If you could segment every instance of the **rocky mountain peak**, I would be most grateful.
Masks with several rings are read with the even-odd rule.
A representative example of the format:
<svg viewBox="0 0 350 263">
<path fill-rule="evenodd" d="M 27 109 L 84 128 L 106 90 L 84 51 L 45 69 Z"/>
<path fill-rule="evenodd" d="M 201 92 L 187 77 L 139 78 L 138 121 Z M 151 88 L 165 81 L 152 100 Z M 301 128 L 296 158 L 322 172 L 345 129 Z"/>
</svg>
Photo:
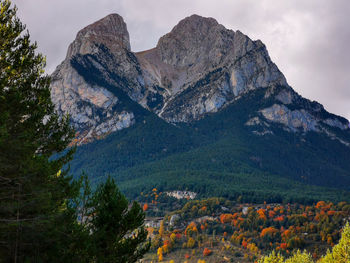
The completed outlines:
<svg viewBox="0 0 350 263">
<path fill-rule="evenodd" d="M 212 18 L 202 17 L 197 15 L 193 15 L 182 20 L 167 34 L 160 38 L 156 48 L 158 49 L 162 61 L 176 67 L 184 67 L 191 66 L 195 64 L 206 65 L 210 64 L 211 66 L 215 67 L 222 63 L 232 63 L 234 60 L 243 56 L 248 52 L 254 49 L 265 48 L 261 41 L 254 41 L 239 31 L 235 31 L 227 29 Z M 200 70 L 207 70 L 208 66 L 204 69 L 200 67 Z"/>
<path fill-rule="evenodd" d="M 83 54 L 92 54 L 96 52 L 96 45 L 103 45 L 109 49 L 113 53 L 117 52 L 121 48 L 125 49 L 130 51 L 130 46 L 129 35 L 126 24 L 121 16 L 117 14 L 111 14 L 87 26 L 78 32 L 75 40 L 70 46 L 67 53 L 67 59 L 77 54 L 85 55 Z"/>
<path fill-rule="evenodd" d="M 194 34 L 205 34 L 219 26 L 220 27 L 219 23 L 213 18 L 209 17 L 203 17 L 195 14 L 181 20 L 171 31 L 169 34 L 177 35 L 181 35 L 185 33 L 191 32 Z"/>
<path fill-rule="evenodd" d="M 251 119 L 247 120 L 247 126 L 255 126 L 261 123 L 274 122 L 283 125 L 289 132 L 307 131 L 324 132 L 324 125 L 344 130 L 348 129 L 348 122 L 326 112 L 317 105 L 301 98 L 288 84 L 284 76 L 272 61 L 264 44 L 259 40 L 254 41 L 241 32 L 227 29 L 214 19 L 193 15 L 182 20 L 167 34 L 160 38 L 156 47 L 145 51 L 134 53 L 130 50 L 129 35 L 122 17 L 116 14 L 111 14 L 79 31 L 76 38 L 69 48 L 66 58 L 53 74 L 53 80 L 51 84 L 51 97 L 59 114 L 69 114 L 73 125 L 78 133 L 77 137 L 79 142 L 87 142 L 104 136 L 114 131 L 126 128 L 139 121 L 136 108 L 142 106 L 146 110 L 154 113 L 169 123 L 192 122 L 201 119 L 209 113 L 215 113 L 230 105 L 249 93 L 259 90 L 265 94 L 266 105 L 258 111 L 251 113 Z M 260 134 L 271 134 L 266 125 L 266 130 L 256 131 Z M 333 133 L 327 132 L 330 137 L 337 138 Z"/>
<path fill-rule="evenodd" d="M 161 37 L 157 45 L 162 61 L 168 64 L 178 67 L 183 67 L 190 66 L 196 63 L 207 63 L 209 59 L 212 62 L 219 62 L 221 59 L 225 50 L 232 46 L 234 32 L 230 30 L 226 30 L 224 26 L 220 25 L 215 19 L 203 17 L 197 15 L 193 15 L 182 20 L 167 34 Z"/>
<path fill-rule="evenodd" d="M 117 88 L 121 89 L 133 98 L 140 96 L 142 86 L 139 82 L 139 72 L 136 59 L 130 49 L 129 34 L 123 18 L 117 14 L 111 14 L 89 25 L 78 32 L 76 38 L 69 46 L 65 60 L 58 66 L 52 75 L 51 90 L 51 97 L 57 111 L 61 114 L 70 114 L 71 122 L 77 133 L 76 137 L 78 143 L 88 142 L 95 138 L 99 138 L 104 135 L 130 126 L 135 122 L 134 114 L 125 108 L 125 106 L 115 94 Z"/>
</svg>

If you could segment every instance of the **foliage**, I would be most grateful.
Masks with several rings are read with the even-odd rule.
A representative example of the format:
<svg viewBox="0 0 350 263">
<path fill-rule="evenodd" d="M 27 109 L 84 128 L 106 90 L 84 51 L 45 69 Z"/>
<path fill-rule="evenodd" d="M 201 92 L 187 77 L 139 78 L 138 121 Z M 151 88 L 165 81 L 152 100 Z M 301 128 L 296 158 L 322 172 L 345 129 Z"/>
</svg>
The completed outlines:
<svg viewBox="0 0 350 263">
<path fill-rule="evenodd" d="M 194 247 L 196 242 L 194 238 L 190 237 L 189 236 L 187 243 L 187 248 L 193 248 Z"/>
<path fill-rule="evenodd" d="M 269 227 L 264 229 L 261 231 L 260 237 L 266 237 L 264 236 L 269 235 L 271 236 L 278 232 L 278 230 L 273 227 Z"/>
<path fill-rule="evenodd" d="M 332 248 L 332 251 L 328 251 L 327 254 L 318 261 L 320 263 L 345 263 L 350 262 L 350 226 L 348 221 L 343 229 L 342 235 L 339 243 Z M 301 253 L 298 249 L 292 256 L 285 260 L 282 256 L 278 254 L 278 255 L 273 251 L 269 256 L 265 256 L 260 259 L 259 263 L 275 262 L 282 263 L 312 263 L 314 262 L 311 255 L 305 251 Z M 320 208 L 318 205 L 316 207 Z"/>
<path fill-rule="evenodd" d="M 339 243 L 333 247 L 331 253 L 329 250 L 327 253 L 320 261 L 322 263 L 334 263 L 332 262 L 343 263 L 350 262 L 350 227 L 349 222 L 347 222 L 343 230 Z"/>
<path fill-rule="evenodd" d="M 321 134 L 315 133 L 302 134 L 286 132 L 277 125 L 270 125 L 275 135 L 257 136 L 251 132 L 258 127 L 247 127 L 245 124 L 252 112 L 257 112 L 263 107 L 267 107 L 274 102 L 263 99 L 264 91 L 258 90 L 240 97 L 239 103 L 233 103 L 221 111 L 189 124 L 168 124 L 154 115 L 149 115 L 129 128 L 112 134 L 106 138 L 78 148 L 76 157 L 72 164 L 74 171 L 84 168 L 91 171 L 93 180 L 104 180 L 104 175 L 110 174 L 117 180 L 120 187 L 131 198 L 136 198 L 140 192 L 146 192 L 156 186 L 159 191 L 184 190 L 194 191 L 201 197 L 219 196 L 243 202 L 288 202 L 311 203 L 317 200 L 328 200 L 337 201 L 350 200 L 349 192 L 328 188 L 332 186 L 342 188 L 350 182 L 349 172 L 350 165 L 348 161 L 349 149 L 335 140 L 330 140 Z M 330 181 L 329 173 L 337 177 Z M 346 137 L 350 134 L 341 134 Z M 333 152 L 334 156 L 328 153 Z"/>
<path fill-rule="evenodd" d="M 259 260 L 258 262 L 261 263 L 284 263 L 284 257 L 280 254 L 278 253 L 277 255 L 274 250 L 269 256 L 266 256 Z"/>
<path fill-rule="evenodd" d="M 212 250 L 208 248 L 204 248 L 203 252 L 203 256 L 208 256 L 212 254 Z"/>
<path fill-rule="evenodd" d="M 159 262 L 163 261 L 163 251 L 162 247 L 159 247 L 157 251 L 158 259 Z"/>
<path fill-rule="evenodd" d="M 61 118 L 54 112 L 54 106 L 51 101 L 49 88 L 50 78 L 44 74 L 45 58 L 40 54 L 36 53 L 36 44 L 31 43 L 29 33 L 25 31 L 25 27 L 17 17 L 17 9 L 11 6 L 11 2 L 7 0 L 0 0 L 0 196 L 1 203 L 0 208 L 0 252 L 2 260 L 18 262 L 30 261 L 43 262 L 54 262 L 65 260 L 63 255 L 67 254 L 76 229 L 74 211 L 67 206 L 69 200 L 77 195 L 78 188 L 77 184 L 70 184 L 71 179 L 62 167 L 71 160 L 74 149 L 65 150 L 74 135 L 68 123 L 67 117 Z M 50 158 L 53 154 L 57 154 L 55 159 Z"/>
<path fill-rule="evenodd" d="M 91 262 L 118 262 L 122 263 L 131 262 L 135 262 L 142 257 L 148 250 L 151 245 L 147 242 L 145 243 L 147 237 L 147 233 L 143 225 L 144 219 L 144 214 L 139 204 L 135 202 L 129 208 L 129 204 L 126 198 L 119 190 L 112 179 L 108 178 L 106 182 L 98 187 L 92 198 L 92 206 L 90 214 L 91 218 L 87 225 L 91 233 L 90 237 L 92 258 Z"/>
<path fill-rule="evenodd" d="M 166 258 L 190 248 L 195 251 L 194 258 L 203 256 L 204 248 L 210 249 L 213 253 L 211 259 L 215 260 L 224 256 L 228 258 L 244 254 L 244 259 L 253 262 L 258 259 L 265 252 L 275 250 L 275 257 L 279 260 L 278 254 L 285 259 L 292 254 L 288 262 L 308 261 L 311 257 L 309 253 L 312 253 L 312 258 L 317 259 L 326 253 L 327 248 L 331 248 L 340 239 L 340 232 L 344 222 L 350 215 L 347 202 L 335 203 L 323 201 L 306 206 L 301 204 L 278 204 L 274 203 L 252 204 L 241 204 L 221 198 L 210 198 L 208 199 L 188 201 L 180 210 L 172 211 L 164 217 L 162 227 L 163 244 L 169 241 L 172 250 L 167 250 Z M 177 223 L 168 226 L 170 215 L 177 215 L 179 218 Z M 161 203 L 157 204 L 149 209 L 158 209 Z M 164 247 L 160 241 L 157 247 L 161 246 L 164 252 Z M 305 249 L 304 253 L 297 250 L 297 249 Z M 160 200 L 163 193 L 159 193 Z"/>
<path fill-rule="evenodd" d="M 284 262 L 287 263 L 313 263 L 313 261 L 311 255 L 305 251 L 304 252 L 300 252 L 300 250 L 296 250 L 298 251 L 295 253 L 289 258 Z"/>
</svg>

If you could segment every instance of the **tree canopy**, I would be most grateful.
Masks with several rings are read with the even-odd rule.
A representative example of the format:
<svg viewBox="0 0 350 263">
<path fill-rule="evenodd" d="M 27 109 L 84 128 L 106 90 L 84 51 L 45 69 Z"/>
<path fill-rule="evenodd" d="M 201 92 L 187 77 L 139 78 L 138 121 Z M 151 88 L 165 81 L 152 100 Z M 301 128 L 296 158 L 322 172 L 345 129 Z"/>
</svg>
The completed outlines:
<svg viewBox="0 0 350 263">
<path fill-rule="evenodd" d="M 91 238 L 93 244 L 94 256 L 97 262 L 105 263 L 106 262 L 115 262 L 120 263 L 135 262 L 142 257 L 148 251 L 150 244 L 145 243 L 147 236 L 147 232 L 143 225 L 145 215 L 139 204 L 134 201 L 129 208 L 129 202 L 116 186 L 113 179 L 108 178 L 106 182 L 98 187 L 92 198 L 92 210 L 90 228 L 92 233 Z"/>
<path fill-rule="evenodd" d="M 50 98 L 50 77 L 44 74 L 45 58 L 36 52 L 37 43 L 31 43 L 29 33 L 16 15 L 17 8 L 12 6 L 10 0 L 0 0 L 0 201 L 0 259 L 7 262 L 136 262 L 149 248 L 149 244 L 144 242 L 148 236 L 143 224 L 145 216 L 139 204 L 135 202 L 129 207 L 129 202 L 118 189 L 113 180 L 109 179 L 92 194 L 86 175 L 80 180 L 74 182 L 68 174 L 67 164 L 72 158 L 74 147 L 68 147 L 75 133 L 70 127 L 68 117 L 58 115 Z"/>
<path fill-rule="evenodd" d="M 86 175 L 83 175 L 81 179 L 83 183 L 81 197 L 77 199 L 76 208 L 78 218 L 83 228 L 80 234 L 81 243 L 76 244 L 75 250 L 73 254 L 77 261 L 75 262 L 89 262 L 93 263 L 98 262 L 105 263 L 109 262 L 126 263 L 135 262 L 143 257 L 150 247 L 150 242 L 147 242 L 147 232 L 144 226 L 144 220 L 145 214 L 140 205 L 136 202 L 130 203 L 119 190 L 113 179 L 108 178 L 106 182 L 99 185 L 93 193 L 91 190 Z"/>
<path fill-rule="evenodd" d="M 343 229 L 343 231 L 339 243 L 332 248 L 332 251 L 328 251 L 327 254 L 318 261 L 316 262 L 323 263 L 345 263 L 350 262 L 350 225 L 348 221 Z M 314 262 L 310 254 L 305 251 L 301 253 L 298 249 L 297 252 L 293 254 L 290 258 L 286 259 L 280 254 L 276 254 L 274 251 L 269 255 L 264 257 L 259 260 L 259 263 L 312 263 Z"/>
<path fill-rule="evenodd" d="M 74 134 L 68 123 L 68 118 L 58 116 L 51 101 L 49 88 L 50 78 L 44 74 L 45 58 L 36 52 L 37 43 L 31 43 L 29 33 L 16 15 L 17 9 L 7 0 L 0 0 L 0 201 L 0 254 L 2 259 L 20 262 L 27 260 L 47 260 L 46 256 L 41 256 L 52 250 L 55 243 L 60 244 L 67 230 L 63 227 L 68 224 L 59 224 L 62 228 L 57 226 L 56 222 L 63 222 L 67 216 L 72 220 L 66 209 L 67 202 L 76 192 L 76 186 L 70 183 L 71 179 L 62 168 L 72 157 L 73 149 L 64 151 L 70 142 Z M 59 157 L 52 159 L 53 155 L 59 153 Z"/>
</svg>

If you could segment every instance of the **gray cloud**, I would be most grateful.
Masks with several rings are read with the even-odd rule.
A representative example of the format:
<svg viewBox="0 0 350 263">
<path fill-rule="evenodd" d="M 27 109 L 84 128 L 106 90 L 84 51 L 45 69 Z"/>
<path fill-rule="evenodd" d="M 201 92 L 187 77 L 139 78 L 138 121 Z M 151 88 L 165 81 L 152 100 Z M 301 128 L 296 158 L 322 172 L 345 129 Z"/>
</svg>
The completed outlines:
<svg viewBox="0 0 350 263">
<path fill-rule="evenodd" d="M 261 39 L 266 45 L 273 60 L 285 75 L 290 85 L 302 95 L 310 99 L 319 101 L 331 112 L 350 118 L 350 53 L 347 48 L 350 40 L 350 31 L 348 13 L 350 9 L 350 0 L 291 0 L 287 1 L 275 0 L 190 0 L 146 0 L 101 0 L 97 1 L 87 0 L 62 0 L 58 1 L 48 0 L 12 0 L 18 6 L 20 19 L 26 24 L 31 34 L 32 39 L 38 42 L 40 52 L 47 55 L 47 69 L 50 73 L 64 59 L 68 45 L 73 41 L 78 30 L 91 23 L 111 13 L 117 13 L 124 17 L 130 34 L 132 50 L 137 51 L 149 49 L 155 46 L 159 38 L 166 33 L 183 18 L 194 13 L 204 16 L 214 17 L 218 22 L 231 29 L 241 31 L 254 39 Z"/>
</svg>

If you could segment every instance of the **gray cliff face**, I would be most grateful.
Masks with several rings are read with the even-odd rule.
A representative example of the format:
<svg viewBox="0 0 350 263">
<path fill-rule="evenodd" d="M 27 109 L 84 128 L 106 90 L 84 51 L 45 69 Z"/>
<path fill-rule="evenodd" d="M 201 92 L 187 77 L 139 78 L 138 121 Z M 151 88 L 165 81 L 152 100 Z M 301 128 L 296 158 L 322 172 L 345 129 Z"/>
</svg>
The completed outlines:
<svg viewBox="0 0 350 263">
<path fill-rule="evenodd" d="M 99 51 L 97 47 L 96 49 L 96 44 L 102 44 L 109 49 L 112 53 L 117 54 L 122 49 L 130 50 L 129 34 L 125 23 L 122 17 L 116 14 L 111 14 L 100 20 L 86 27 L 79 31 L 74 42 L 69 46 L 67 54 L 67 58 L 70 58 L 78 54 L 84 55 L 85 54 L 93 54 Z"/>
<path fill-rule="evenodd" d="M 93 65 L 92 69 L 104 79 L 110 86 L 121 87 L 125 92 L 129 92 L 130 96 L 134 98 L 141 97 L 142 87 L 138 82 L 137 78 L 139 74 L 138 69 L 133 62 L 134 57 L 130 51 L 129 37 L 124 20 L 118 15 L 112 14 L 79 31 L 75 40 L 69 47 L 66 58 L 52 75 L 51 92 L 52 100 L 60 114 L 64 115 L 69 114 L 73 126 L 77 132 L 77 139 L 79 143 L 88 142 L 114 131 L 129 127 L 135 122 L 134 114 L 130 111 L 120 109 L 121 104 L 118 98 L 111 89 L 107 89 L 105 84 L 98 84 L 87 81 L 87 77 L 80 73 L 82 68 L 88 64 Z M 131 78 L 130 83 L 134 84 L 132 90 L 126 85 L 122 86 L 113 79 L 113 74 L 123 77 L 127 75 Z"/>
<path fill-rule="evenodd" d="M 284 125 L 293 131 L 297 131 L 301 128 L 304 132 L 309 131 L 318 131 L 317 124 L 317 120 L 313 116 L 303 109 L 299 110 L 292 110 L 288 109 L 285 105 L 275 104 L 273 106 L 261 110 L 262 114 L 267 120 L 280 123 Z"/>
<path fill-rule="evenodd" d="M 77 133 L 76 136 L 79 142 L 84 143 L 114 131 L 129 127 L 134 123 L 134 116 L 132 112 L 120 111 L 117 108 L 119 104 L 118 98 L 105 88 L 97 85 L 92 85 L 88 83 L 71 67 L 69 63 L 63 63 L 56 71 L 53 76 L 51 87 L 51 94 L 52 100 L 56 107 L 56 109 L 61 115 L 65 115 L 69 114 L 71 122 Z"/>
<path fill-rule="evenodd" d="M 155 110 L 159 116 L 170 122 L 188 122 L 200 118 L 208 112 L 216 112 L 221 108 L 229 104 L 240 95 L 250 90 L 267 87 L 271 85 L 287 85 L 284 76 L 270 59 L 266 49 L 261 41 L 253 41 L 239 31 L 234 32 L 217 23 L 213 18 L 205 18 L 194 15 L 179 22 L 172 31 L 161 38 L 154 49 L 136 54 L 140 62 L 145 78 L 145 82 L 148 87 L 163 87 L 161 103 Z"/>
<path fill-rule="evenodd" d="M 266 90 L 265 98 L 270 99 L 275 102 L 270 106 L 259 110 L 255 117 L 248 120 L 244 125 L 256 127 L 258 129 L 252 132 L 259 135 L 274 134 L 270 129 L 271 124 L 273 123 L 282 125 L 283 129 L 290 132 L 303 133 L 311 132 L 323 133 L 333 140 L 337 140 L 341 143 L 347 146 L 350 146 L 350 142 L 344 140 L 333 133 L 333 129 L 345 131 L 345 130 L 349 130 L 349 121 L 343 118 L 329 113 L 324 109 L 322 105 L 316 102 L 312 102 L 303 98 L 295 92 L 289 87 L 283 87 L 278 89 L 272 86 Z"/>
<path fill-rule="evenodd" d="M 69 46 L 66 58 L 55 70 L 51 86 L 52 100 L 60 114 L 69 114 L 76 130 L 78 143 L 84 143 L 104 136 L 114 131 L 129 127 L 135 123 L 137 118 L 132 108 L 126 106 L 125 97 L 171 123 L 190 122 L 200 119 L 208 113 L 216 112 L 236 101 L 245 94 L 257 90 L 264 90 L 266 100 L 271 100 L 271 105 L 251 114 L 256 116 L 246 122 L 247 126 L 264 125 L 264 130 L 255 133 L 259 136 L 273 134 L 269 129 L 269 123 L 281 124 L 288 130 L 294 132 L 328 132 L 327 127 L 345 130 L 349 129 L 349 124 L 345 119 L 329 114 L 325 118 L 321 113 L 325 112 L 322 105 L 301 98 L 287 83 L 285 78 L 270 58 L 265 46 L 260 40 L 254 41 L 239 31 L 228 30 L 214 19 L 193 15 L 182 20 L 167 34 L 160 38 L 156 47 L 142 52 L 134 53 L 130 50 L 129 36 L 126 25 L 120 15 L 112 14 L 90 25 L 79 31 L 73 43 Z"/>
</svg>

